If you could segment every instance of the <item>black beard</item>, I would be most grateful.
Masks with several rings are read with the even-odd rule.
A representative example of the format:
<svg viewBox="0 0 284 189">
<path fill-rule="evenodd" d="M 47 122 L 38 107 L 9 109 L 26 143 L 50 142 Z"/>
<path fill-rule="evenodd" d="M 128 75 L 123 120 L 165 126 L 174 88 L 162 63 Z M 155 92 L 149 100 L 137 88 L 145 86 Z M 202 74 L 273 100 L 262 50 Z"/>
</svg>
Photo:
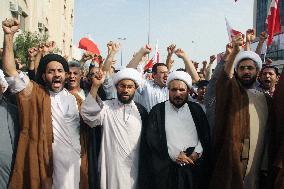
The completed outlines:
<svg viewBox="0 0 284 189">
<path fill-rule="evenodd" d="M 175 104 L 174 100 L 173 102 L 171 98 L 169 98 L 169 100 L 171 103 L 173 105 L 177 108 L 179 109 L 180 108 L 188 101 L 186 100 L 185 100 L 180 104 Z M 187 99 L 188 99 L 188 98 L 187 97 Z"/>
<path fill-rule="evenodd" d="M 241 84 L 244 88 L 248 89 L 252 87 L 256 81 L 256 76 L 254 76 L 249 80 L 244 80 L 241 78 L 237 77 L 237 78 Z"/>
<path fill-rule="evenodd" d="M 125 100 L 122 98 L 123 94 L 121 94 L 117 93 L 117 97 L 120 102 L 124 104 L 130 104 L 130 103 L 133 99 L 134 98 L 134 94 L 129 96 L 129 99 L 127 100 Z"/>
</svg>

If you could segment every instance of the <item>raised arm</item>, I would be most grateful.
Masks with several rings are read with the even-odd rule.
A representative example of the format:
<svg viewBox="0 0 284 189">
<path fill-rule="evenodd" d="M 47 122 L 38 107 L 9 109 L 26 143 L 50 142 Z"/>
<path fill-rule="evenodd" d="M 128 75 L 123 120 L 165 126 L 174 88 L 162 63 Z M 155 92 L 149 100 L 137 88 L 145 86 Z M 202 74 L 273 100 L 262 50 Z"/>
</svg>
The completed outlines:
<svg viewBox="0 0 284 189">
<path fill-rule="evenodd" d="M 229 57 L 228 56 L 228 61 L 225 65 L 225 67 L 224 69 L 229 78 L 233 78 L 234 74 L 234 62 L 236 55 L 240 52 L 242 44 L 243 44 L 243 39 L 242 34 L 238 34 L 237 36 L 233 37 L 232 42 L 232 44 L 233 48 L 231 53 Z"/>
<path fill-rule="evenodd" d="M 116 43 L 113 43 L 111 40 L 107 45 L 108 50 L 108 54 L 104 62 L 103 67 L 103 71 L 108 72 L 109 72 L 113 63 L 114 57 L 119 50 L 120 48 L 120 44 Z"/>
<path fill-rule="evenodd" d="M 246 32 L 246 41 L 244 50 L 246 51 L 250 51 L 251 49 L 251 42 L 255 40 L 255 30 L 253 29 L 248 29 Z"/>
<path fill-rule="evenodd" d="M 11 19 L 7 20 L 7 19 L 2 22 L 2 26 L 4 33 L 3 55 L 2 61 L 3 63 L 3 69 L 5 73 L 9 76 L 17 76 L 18 74 L 15 63 L 13 48 L 13 39 L 14 35 L 19 29 L 19 21 L 18 21 L 15 19 Z"/>
<path fill-rule="evenodd" d="M 210 61 L 208 67 L 207 65 L 205 76 L 205 78 L 208 82 L 211 78 L 212 76 L 212 65 L 216 59 L 216 56 L 215 55 L 211 55 L 210 57 Z"/>
<path fill-rule="evenodd" d="M 143 57 L 150 53 L 152 49 L 151 48 L 149 45 L 145 45 L 147 46 L 141 48 L 135 55 L 126 67 L 131 68 L 137 69 L 137 67 L 141 61 Z"/>
<path fill-rule="evenodd" d="M 185 65 L 185 68 L 188 73 L 192 78 L 192 82 L 195 83 L 199 81 L 200 79 L 200 78 L 195 67 L 192 62 L 187 56 L 185 52 L 181 49 L 180 48 L 176 50 L 175 53 L 178 57 L 182 59 Z"/>
<path fill-rule="evenodd" d="M 167 52 L 168 52 L 166 60 L 166 67 L 167 65 L 169 72 L 172 68 L 174 63 L 174 60 L 172 60 L 172 56 L 175 51 L 176 46 L 175 44 L 171 44 L 171 45 L 167 47 Z"/>
<path fill-rule="evenodd" d="M 104 81 L 105 75 L 103 71 L 101 70 L 98 71 L 95 67 L 94 69 L 91 69 L 89 75 L 90 75 L 90 79 L 92 83 L 91 89 L 88 96 L 87 97 L 83 103 L 81 109 L 81 114 L 84 121 L 87 124 L 91 127 L 94 127 L 98 125 L 101 125 L 102 121 L 102 117 L 101 115 L 103 108 L 103 103 L 98 96 L 98 90 Z"/>
<path fill-rule="evenodd" d="M 260 56 L 262 51 L 263 45 L 265 41 L 266 37 L 266 32 L 261 32 L 259 38 L 259 43 L 258 44 L 255 52 Z"/>
</svg>

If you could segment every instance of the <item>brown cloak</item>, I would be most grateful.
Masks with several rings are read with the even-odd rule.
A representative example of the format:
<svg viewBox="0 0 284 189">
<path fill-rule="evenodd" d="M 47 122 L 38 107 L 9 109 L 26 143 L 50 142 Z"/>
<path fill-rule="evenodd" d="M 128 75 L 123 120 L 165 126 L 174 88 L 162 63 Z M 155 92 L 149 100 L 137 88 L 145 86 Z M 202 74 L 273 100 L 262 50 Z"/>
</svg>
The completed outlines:
<svg viewBox="0 0 284 189">
<path fill-rule="evenodd" d="M 271 156 L 272 171 L 273 173 L 271 183 L 273 183 L 273 189 L 284 189 L 284 71 L 282 71 L 281 77 L 274 95 L 273 100 L 273 104 L 271 110 L 271 116 L 270 125 L 272 129 L 271 134 L 270 152 Z"/>
<path fill-rule="evenodd" d="M 8 189 L 51 189 L 52 187 L 53 162 L 52 155 L 52 151 L 53 133 L 51 121 L 51 102 L 49 94 L 42 86 L 32 81 L 31 80 L 33 86 L 31 94 L 26 96 L 21 92 L 17 94 L 18 107 L 20 116 L 21 127 L 20 128 L 20 133 L 14 168 Z M 88 165 L 86 147 L 87 149 L 87 143 L 86 130 L 85 126 L 81 126 L 80 131 L 81 155 L 80 188 L 84 189 L 88 188 Z M 76 97 L 78 105 L 80 105 L 82 101 Z"/>
</svg>

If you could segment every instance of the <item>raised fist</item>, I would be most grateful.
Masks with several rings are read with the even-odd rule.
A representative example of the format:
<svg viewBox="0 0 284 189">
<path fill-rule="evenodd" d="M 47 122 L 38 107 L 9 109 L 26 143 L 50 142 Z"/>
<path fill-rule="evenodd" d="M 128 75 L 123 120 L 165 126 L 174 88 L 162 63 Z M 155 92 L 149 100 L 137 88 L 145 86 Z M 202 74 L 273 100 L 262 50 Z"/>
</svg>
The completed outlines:
<svg viewBox="0 0 284 189">
<path fill-rule="evenodd" d="M 232 38 L 232 45 L 234 50 L 239 51 L 240 51 L 241 48 L 243 44 L 244 40 L 243 35 L 241 34 L 239 34 L 237 35 Z"/>
<path fill-rule="evenodd" d="M 34 47 L 30 48 L 28 50 L 28 56 L 30 60 L 30 61 L 34 61 L 35 60 L 35 56 L 38 54 L 39 50 L 38 48 Z"/>
<path fill-rule="evenodd" d="M 19 28 L 19 24 L 20 24 L 18 20 L 14 19 L 7 19 L 2 22 L 2 27 L 5 35 L 6 34 L 12 34 L 12 35 L 16 33 L 17 31 L 18 33 Z"/>
<path fill-rule="evenodd" d="M 152 49 L 149 45 L 145 45 L 147 46 L 141 48 L 139 52 L 143 54 L 143 56 L 149 54 L 152 50 Z"/>
<path fill-rule="evenodd" d="M 259 37 L 259 41 L 262 42 L 264 42 L 267 36 L 266 32 L 264 31 L 265 32 L 261 32 Z"/>
<path fill-rule="evenodd" d="M 186 55 L 184 51 L 180 48 L 176 50 L 175 53 L 179 58 L 184 58 Z"/>
<path fill-rule="evenodd" d="M 247 42 L 251 42 L 256 38 L 255 34 L 255 30 L 253 29 L 248 29 L 246 32 L 246 40 Z"/>
<path fill-rule="evenodd" d="M 171 56 L 175 51 L 176 45 L 175 44 L 171 44 L 171 45 L 167 47 L 168 56 L 169 54 Z"/>
<path fill-rule="evenodd" d="M 212 63 L 216 60 L 216 56 L 215 55 L 211 55 L 210 58 L 210 63 Z"/>
<path fill-rule="evenodd" d="M 109 54 L 113 53 L 117 53 L 118 52 L 120 48 L 120 44 L 118 43 L 114 43 L 111 41 L 107 44 L 108 52 Z"/>
</svg>

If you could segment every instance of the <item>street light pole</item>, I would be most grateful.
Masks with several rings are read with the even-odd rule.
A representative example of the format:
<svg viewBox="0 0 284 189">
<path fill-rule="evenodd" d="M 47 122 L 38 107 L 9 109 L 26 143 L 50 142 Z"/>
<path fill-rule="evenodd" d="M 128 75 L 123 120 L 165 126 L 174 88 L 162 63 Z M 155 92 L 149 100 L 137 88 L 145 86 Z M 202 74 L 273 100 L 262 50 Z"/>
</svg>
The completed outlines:
<svg viewBox="0 0 284 189">
<path fill-rule="evenodd" d="M 123 64 L 123 48 L 122 50 L 123 46 L 122 48 L 122 41 L 121 43 L 121 54 L 120 58 L 121 68 Z M 124 41 L 126 40 L 126 37 L 122 37 L 124 38 L 120 37 L 116 39 L 119 39 L 117 40 Z"/>
</svg>

